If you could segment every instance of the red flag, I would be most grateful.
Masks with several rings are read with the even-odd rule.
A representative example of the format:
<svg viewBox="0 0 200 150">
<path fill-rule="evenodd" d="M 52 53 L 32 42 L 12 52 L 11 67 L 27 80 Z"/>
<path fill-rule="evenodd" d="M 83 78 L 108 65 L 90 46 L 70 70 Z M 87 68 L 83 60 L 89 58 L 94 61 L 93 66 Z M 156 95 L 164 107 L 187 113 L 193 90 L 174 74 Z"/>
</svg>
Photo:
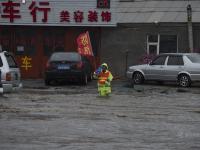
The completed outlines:
<svg viewBox="0 0 200 150">
<path fill-rule="evenodd" d="M 90 39 L 90 37 L 88 31 L 85 33 L 83 33 L 78 36 L 77 40 L 78 48 L 77 47 L 78 52 L 82 55 L 89 56 L 94 56 L 93 53 L 91 44 Z"/>
</svg>

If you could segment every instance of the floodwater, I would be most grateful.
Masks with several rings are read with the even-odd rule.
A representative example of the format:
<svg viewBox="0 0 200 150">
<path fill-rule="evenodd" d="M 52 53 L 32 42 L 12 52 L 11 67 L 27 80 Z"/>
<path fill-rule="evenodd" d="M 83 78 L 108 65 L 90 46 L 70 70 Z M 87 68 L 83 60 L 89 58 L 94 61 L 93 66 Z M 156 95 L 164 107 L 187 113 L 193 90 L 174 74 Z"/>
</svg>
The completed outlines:
<svg viewBox="0 0 200 150">
<path fill-rule="evenodd" d="M 95 81 L 86 86 L 73 85 L 66 85 L 46 87 L 43 83 L 33 84 L 27 82 L 21 91 L 2 95 L 0 97 L 0 150 L 92 150 L 200 150 L 200 87 L 193 87 L 184 89 L 171 85 L 158 85 L 154 84 L 136 85 L 134 88 L 129 86 L 128 82 L 116 81 L 113 82 L 113 93 L 108 97 L 102 98 L 98 96 Z"/>
</svg>

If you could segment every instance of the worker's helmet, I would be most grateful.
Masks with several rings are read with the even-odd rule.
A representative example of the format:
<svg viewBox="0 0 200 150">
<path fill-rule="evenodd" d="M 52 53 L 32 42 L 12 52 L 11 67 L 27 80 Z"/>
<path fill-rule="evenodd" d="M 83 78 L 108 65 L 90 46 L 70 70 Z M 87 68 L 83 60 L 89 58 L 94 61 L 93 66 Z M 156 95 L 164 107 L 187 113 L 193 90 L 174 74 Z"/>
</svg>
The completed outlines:
<svg viewBox="0 0 200 150">
<path fill-rule="evenodd" d="M 104 62 L 101 66 L 102 67 L 106 67 L 104 68 L 108 69 L 108 65 L 105 63 Z"/>
</svg>

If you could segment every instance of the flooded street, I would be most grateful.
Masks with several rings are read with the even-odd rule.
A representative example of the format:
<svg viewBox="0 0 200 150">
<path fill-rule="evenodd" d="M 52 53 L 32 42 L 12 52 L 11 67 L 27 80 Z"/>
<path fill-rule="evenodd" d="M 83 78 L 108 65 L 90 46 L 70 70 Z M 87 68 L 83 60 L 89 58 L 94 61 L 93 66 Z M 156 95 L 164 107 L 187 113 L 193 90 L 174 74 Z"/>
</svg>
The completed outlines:
<svg viewBox="0 0 200 150">
<path fill-rule="evenodd" d="M 7 94 L 0 97 L 0 150 L 69 150 L 160 150 L 200 150 L 200 87 L 196 87 L 181 89 L 175 86 L 164 85 L 160 86 L 147 84 L 143 85 L 137 85 L 132 89 L 127 82 L 113 81 L 113 92 L 111 96 L 106 98 L 98 97 L 96 89 L 96 82 L 94 81 L 87 86 L 67 85 L 47 87 L 43 86 L 35 86 L 25 82 L 25 87 L 20 92 Z"/>
</svg>

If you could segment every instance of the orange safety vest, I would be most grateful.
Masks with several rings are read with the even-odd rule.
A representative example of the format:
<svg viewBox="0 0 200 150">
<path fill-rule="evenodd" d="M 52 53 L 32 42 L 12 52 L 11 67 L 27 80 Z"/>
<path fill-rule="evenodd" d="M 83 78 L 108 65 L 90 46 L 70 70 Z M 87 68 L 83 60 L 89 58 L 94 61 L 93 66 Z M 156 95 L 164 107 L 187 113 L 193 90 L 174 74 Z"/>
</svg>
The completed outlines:
<svg viewBox="0 0 200 150">
<path fill-rule="evenodd" d="M 108 71 L 104 72 L 106 73 L 102 72 L 98 75 L 98 83 L 101 84 L 105 84 L 105 83 L 107 80 L 110 74 L 110 72 Z"/>
</svg>

